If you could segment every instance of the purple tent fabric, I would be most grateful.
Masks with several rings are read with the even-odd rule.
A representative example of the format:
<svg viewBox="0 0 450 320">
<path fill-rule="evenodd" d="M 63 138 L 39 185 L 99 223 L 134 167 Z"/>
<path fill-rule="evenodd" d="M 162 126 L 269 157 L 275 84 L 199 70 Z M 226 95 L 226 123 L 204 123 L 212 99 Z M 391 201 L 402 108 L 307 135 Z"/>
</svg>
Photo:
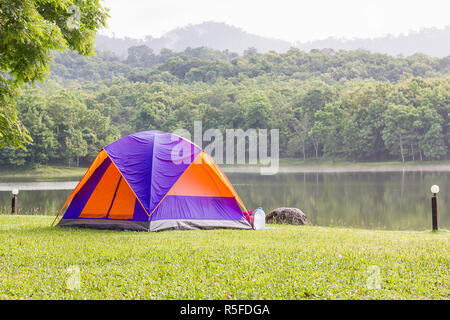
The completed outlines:
<svg viewBox="0 0 450 320">
<path fill-rule="evenodd" d="M 235 198 L 219 197 L 178 196 L 168 195 L 161 204 L 155 211 L 151 217 L 151 221 L 176 219 L 187 220 L 195 219 L 210 220 L 245 220 L 245 219 Z"/>
<path fill-rule="evenodd" d="M 106 229 L 110 228 L 119 229 L 157 231 L 173 229 L 193 229 L 230 228 L 251 229 L 241 210 L 235 197 L 221 196 L 203 196 L 173 195 L 169 193 L 171 189 L 202 151 L 198 146 L 183 138 L 172 134 L 155 131 L 146 131 L 130 135 L 114 142 L 104 148 L 105 158 L 80 189 L 75 193 L 63 218 L 59 221 L 58 226 L 74 226 Z M 103 190 L 96 188 L 109 166 L 116 166 L 120 174 L 119 181 L 126 182 L 136 196 L 129 200 L 125 200 L 131 205 L 122 207 L 124 211 L 109 217 L 109 213 L 115 203 L 120 203 L 118 199 L 128 199 L 119 192 L 118 182 L 112 200 L 101 200 L 102 196 L 97 196 L 99 203 L 105 204 L 109 210 L 104 218 L 97 218 L 95 208 L 93 216 L 81 214 L 88 201 L 97 189 L 103 194 Z"/>
<path fill-rule="evenodd" d="M 193 162 L 195 158 L 201 151 L 198 147 L 183 139 L 173 135 L 165 134 L 167 135 L 159 135 L 155 138 L 155 142 L 153 156 L 153 168 L 151 184 L 151 191 L 150 208 L 149 213 L 151 213 L 156 207 L 182 174 L 189 166 Z"/>
<path fill-rule="evenodd" d="M 134 192 L 141 202 L 147 212 L 149 211 L 150 193 L 150 185 L 152 169 L 152 158 L 155 133 L 151 131 L 141 132 L 127 136 L 103 148 L 104 149 L 117 167 Z"/>
<path fill-rule="evenodd" d="M 183 138 L 171 134 L 154 131 L 147 131 L 130 135 L 119 140 L 105 147 L 104 149 L 122 174 L 143 205 L 146 211 L 150 214 L 169 190 L 175 182 L 200 152 L 200 149 Z"/>
</svg>

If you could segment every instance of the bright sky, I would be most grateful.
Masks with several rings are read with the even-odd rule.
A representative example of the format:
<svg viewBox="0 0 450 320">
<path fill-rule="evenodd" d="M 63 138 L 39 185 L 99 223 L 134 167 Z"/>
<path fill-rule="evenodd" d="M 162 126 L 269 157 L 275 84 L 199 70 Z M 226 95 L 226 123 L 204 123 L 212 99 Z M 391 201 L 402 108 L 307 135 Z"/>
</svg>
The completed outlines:
<svg viewBox="0 0 450 320">
<path fill-rule="evenodd" d="M 101 33 L 122 37 L 143 38 L 147 35 L 158 37 L 175 28 L 207 21 L 224 22 L 254 34 L 292 41 L 306 41 L 326 38 L 332 36 L 343 38 L 371 38 L 391 34 L 396 35 L 426 27 L 442 28 L 450 24 L 450 0 L 289 0 L 104 0 L 104 5 L 109 8 L 111 17 L 108 22 L 108 28 Z"/>
</svg>

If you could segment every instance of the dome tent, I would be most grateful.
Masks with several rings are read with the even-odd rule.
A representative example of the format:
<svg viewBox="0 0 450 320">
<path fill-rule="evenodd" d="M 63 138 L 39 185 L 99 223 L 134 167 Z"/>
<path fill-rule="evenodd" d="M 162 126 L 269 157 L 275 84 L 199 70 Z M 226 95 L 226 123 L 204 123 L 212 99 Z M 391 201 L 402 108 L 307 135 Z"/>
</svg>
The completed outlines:
<svg viewBox="0 0 450 320">
<path fill-rule="evenodd" d="M 241 209 L 247 210 L 226 176 L 218 166 L 206 153 L 193 143 L 179 136 L 157 131 L 146 131 L 130 135 L 116 141 L 102 149 L 58 213 L 57 218 L 67 206 L 64 216 L 57 222 L 60 227 L 82 227 L 93 228 L 150 231 L 193 229 L 231 228 L 252 229 Z"/>
</svg>

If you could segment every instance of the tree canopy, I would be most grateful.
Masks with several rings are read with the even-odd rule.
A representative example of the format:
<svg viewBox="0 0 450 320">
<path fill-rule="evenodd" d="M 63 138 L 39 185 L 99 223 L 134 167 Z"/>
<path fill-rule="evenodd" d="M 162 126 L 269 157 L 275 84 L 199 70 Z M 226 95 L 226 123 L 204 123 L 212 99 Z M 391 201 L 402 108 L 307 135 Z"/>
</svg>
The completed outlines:
<svg viewBox="0 0 450 320">
<path fill-rule="evenodd" d="M 15 147 L 22 146 L 31 140 L 28 130 L 22 125 L 15 108 L 15 100 L 18 94 L 18 90 L 23 84 L 43 80 L 49 71 L 53 50 L 63 51 L 67 48 L 83 55 L 89 55 L 93 53 L 93 41 L 99 28 L 105 26 L 107 16 L 107 12 L 100 4 L 100 0 L 1 0 L 0 5 L 0 146 L 7 144 Z"/>
<path fill-rule="evenodd" d="M 17 166 L 33 164 L 62 163 L 69 165 L 89 164 L 101 147 L 127 134 L 145 130 L 173 131 L 180 128 L 192 130 L 194 120 L 202 120 L 204 130 L 211 128 L 224 129 L 275 128 L 280 130 L 280 157 L 345 159 L 355 161 L 404 160 L 424 160 L 445 159 L 449 157 L 450 69 L 450 58 L 436 58 L 420 55 L 404 58 L 372 53 L 365 51 L 318 51 L 304 52 L 294 48 L 283 54 L 272 52 L 262 54 L 250 49 L 242 56 L 233 53 L 202 48 L 188 48 L 181 53 L 166 49 L 156 53 L 144 46 L 131 48 L 127 58 L 122 59 L 109 52 L 99 52 L 96 56 L 87 58 L 72 52 L 56 53 L 49 80 L 34 87 L 27 85 L 17 103 L 19 114 L 35 142 L 26 150 L 15 150 L 11 147 L 0 149 L 0 165 Z"/>
</svg>

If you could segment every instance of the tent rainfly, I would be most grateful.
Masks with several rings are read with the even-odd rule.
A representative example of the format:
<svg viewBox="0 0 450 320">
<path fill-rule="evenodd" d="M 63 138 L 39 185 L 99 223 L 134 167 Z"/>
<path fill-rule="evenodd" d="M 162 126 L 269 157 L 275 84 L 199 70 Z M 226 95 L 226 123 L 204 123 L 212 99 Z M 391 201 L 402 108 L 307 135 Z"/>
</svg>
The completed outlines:
<svg viewBox="0 0 450 320">
<path fill-rule="evenodd" d="M 225 228 L 252 229 L 241 210 L 247 211 L 243 203 L 222 170 L 206 153 L 193 143 L 177 135 L 155 131 L 146 131 L 133 134 L 116 141 L 101 150 L 57 215 L 59 227 L 84 227 L 88 228 L 148 231 Z M 59 216 L 66 207 L 66 211 L 60 220 Z"/>
</svg>

